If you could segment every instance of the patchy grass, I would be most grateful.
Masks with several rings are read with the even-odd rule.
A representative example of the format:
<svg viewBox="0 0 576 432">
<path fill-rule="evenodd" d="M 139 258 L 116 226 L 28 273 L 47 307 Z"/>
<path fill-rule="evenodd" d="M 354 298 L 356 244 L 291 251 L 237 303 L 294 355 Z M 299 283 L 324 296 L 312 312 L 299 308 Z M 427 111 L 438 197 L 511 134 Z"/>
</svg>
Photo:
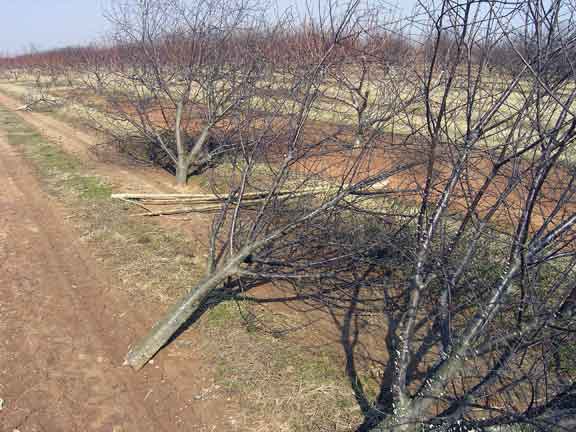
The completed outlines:
<svg viewBox="0 0 576 432">
<path fill-rule="evenodd" d="M 298 335 L 285 334 L 262 327 L 262 322 L 268 326 L 283 326 L 277 315 L 260 311 L 257 320 L 253 314 L 254 310 L 250 304 L 229 301 L 220 304 L 209 311 L 203 318 L 204 331 L 208 334 L 200 350 L 208 354 L 216 369 L 215 383 L 231 398 L 240 400 L 244 415 L 243 422 L 251 432 L 286 431 L 303 432 L 314 431 L 331 432 L 352 430 L 361 418 L 361 414 L 345 376 L 341 362 L 335 346 L 323 346 L 315 348 L 305 348 L 293 341 Z"/>
</svg>

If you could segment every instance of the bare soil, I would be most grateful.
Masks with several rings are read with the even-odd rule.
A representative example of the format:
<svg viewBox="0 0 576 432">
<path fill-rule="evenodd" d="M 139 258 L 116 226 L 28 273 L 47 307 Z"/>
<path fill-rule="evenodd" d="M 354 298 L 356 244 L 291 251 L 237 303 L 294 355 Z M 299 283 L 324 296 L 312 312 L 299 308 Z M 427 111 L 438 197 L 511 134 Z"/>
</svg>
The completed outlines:
<svg viewBox="0 0 576 432">
<path fill-rule="evenodd" d="M 78 235 L 67 221 L 67 211 L 45 195 L 27 162 L 0 136 L 0 293 L 0 397 L 3 401 L 0 411 L 0 431 L 40 432 L 65 431 L 192 431 L 234 430 L 223 425 L 229 403 L 217 399 L 203 400 L 196 397 L 204 391 L 210 369 L 192 349 L 180 354 L 174 346 L 143 371 L 136 373 L 121 365 L 127 348 L 151 323 L 155 306 L 133 298 L 115 287 L 115 277 L 99 267 L 91 254 L 78 240 Z"/>
</svg>

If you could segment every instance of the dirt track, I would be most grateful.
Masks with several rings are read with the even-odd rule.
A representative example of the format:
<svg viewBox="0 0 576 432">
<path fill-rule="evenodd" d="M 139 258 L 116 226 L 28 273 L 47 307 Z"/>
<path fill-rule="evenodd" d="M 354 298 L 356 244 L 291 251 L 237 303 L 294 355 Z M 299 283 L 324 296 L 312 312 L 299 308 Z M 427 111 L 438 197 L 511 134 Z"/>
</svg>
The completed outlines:
<svg viewBox="0 0 576 432">
<path fill-rule="evenodd" d="M 146 305 L 133 306 L 133 300 L 114 288 L 114 277 L 97 268 L 90 254 L 78 242 L 78 235 L 66 220 L 66 212 L 43 194 L 37 181 L 27 164 L 16 151 L 7 144 L 0 133 L 0 351 L 0 398 L 4 400 L 0 413 L 0 431 L 41 432 L 98 431 L 117 432 L 170 431 L 177 430 L 196 431 L 229 430 L 217 427 L 219 419 L 213 408 L 218 404 L 222 413 L 222 401 L 193 401 L 202 383 L 189 372 L 201 367 L 194 359 L 164 358 L 137 374 L 121 365 L 127 347 L 149 324 Z"/>
</svg>

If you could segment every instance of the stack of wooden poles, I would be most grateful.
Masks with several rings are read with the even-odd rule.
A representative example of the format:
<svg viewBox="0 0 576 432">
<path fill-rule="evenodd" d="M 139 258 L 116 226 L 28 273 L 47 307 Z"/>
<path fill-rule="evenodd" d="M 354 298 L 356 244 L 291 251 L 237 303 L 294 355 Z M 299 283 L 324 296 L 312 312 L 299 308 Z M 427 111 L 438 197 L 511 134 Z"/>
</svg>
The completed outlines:
<svg viewBox="0 0 576 432">
<path fill-rule="evenodd" d="M 217 195 L 213 194 L 188 194 L 184 193 L 164 194 L 156 194 L 120 193 L 118 194 L 112 194 L 112 198 L 128 202 L 137 205 L 147 211 L 144 213 L 135 214 L 135 216 L 151 216 L 174 215 L 189 213 L 209 213 L 221 210 L 223 202 L 230 201 L 234 202 L 237 198 L 228 194 Z M 244 193 L 240 202 L 241 208 L 249 208 L 254 207 L 266 200 L 269 192 L 252 192 L 250 193 Z M 277 192 L 275 196 L 288 199 L 321 193 L 327 191 L 327 186 L 322 187 L 308 188 L 298 191 L 283 191 Z M 165 206 L 163 210 L 154 211 L 148 207 Z"/>
<path fill-rule="evenodd" d="M 121 193 L 112 194 L 111 198 L 122 200 L 138 206 L 147 211 L 143 213 L 135 214 L 135 216 L 151 216 L 176 215 L 190 213 L 208 213 L 220 211 L 225 202 L 238 202 L 238 196 L 227 194 L 198 194 L 176 193 L 162 194 L 140 193 Z M 309 196 L 320 195 L 334 190 L 335 186 L 328 183 L 324 183 L 317 186 L 293 190 L 277 191 L 274 197 L 288 200 Z M 241 208 L 253 208 L 267 200 L 269 195 L 269 191 L 243 193 L 240 202 Z M 389 181 L 385 180 L 369 187 L 368 191 L 376 193 L 384 190 Z M 163 210 L 151 210 L 152 206 L 163 206 Z M 367 196 L 366 200 L 372 200 L 375 196 Z"/>
</svg>

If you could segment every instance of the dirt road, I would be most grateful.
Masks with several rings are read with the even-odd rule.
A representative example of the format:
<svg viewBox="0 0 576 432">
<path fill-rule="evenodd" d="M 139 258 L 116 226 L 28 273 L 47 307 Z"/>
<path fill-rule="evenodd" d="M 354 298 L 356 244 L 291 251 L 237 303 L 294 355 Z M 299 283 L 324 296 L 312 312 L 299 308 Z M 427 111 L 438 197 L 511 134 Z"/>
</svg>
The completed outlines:
<svg viewBox="0 0 576 432">
<path fill-rule="evenodd" d="M 134 301 L 114 288 L 114 278 L 96 267 L 90 254 L 78 242 L 78 235 L 67 221 L 64 209 L 43 194 L 37 181 L 27 164 L 15 150 L 7 144 L 0 132 L 0 399 L 0 431 L 41 432 L 98 431 L 117 432 L 172 431 L 176 430 L 195 431 L 229 430 L 218 426 L 218 417 L 213 411 L 213 406 L 222 401 L 196 402 L 194 395 L 201 390 L 198 378 L 181 379 L 194 368 L 194 359 L 157 361 L 139 374 L 121 366 L 126 349 L 142 326 L 148 326 L 145 305 L 133 305 Z"/>
</svg>

